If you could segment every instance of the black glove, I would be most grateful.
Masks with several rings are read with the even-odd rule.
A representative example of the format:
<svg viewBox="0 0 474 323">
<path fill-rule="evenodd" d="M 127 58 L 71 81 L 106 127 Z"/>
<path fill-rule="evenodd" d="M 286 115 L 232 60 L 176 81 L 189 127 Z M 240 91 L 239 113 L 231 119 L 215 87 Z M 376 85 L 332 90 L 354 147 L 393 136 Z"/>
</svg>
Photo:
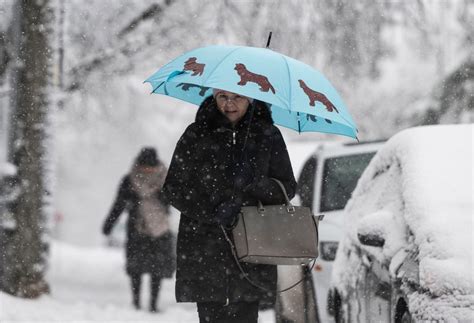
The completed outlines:
<svg viewBox="0 0 474 323">
<path fill-rule="evenodd" d="M 215 219 L 218 224 L 223 226 L 226 228 L 232 228 L 235 224 L 237 220 L 242 204 L 241 202 L 237 202 L 234 200 L 231 200 L 220 203 L 216 208 L 216 215 Z"/>
<path fill-rule="evenodd" d="M 102 233 L 105 235 L 109 235 L 111 233 L 113 226 L 110 222 L 106 221 L 103 226 L 102 229 Z"/>
<path fill-rule="evenodd" d="M 249 162 L 245 161 L 244 162 L 238 163 L 235 165 L 234 174 L 235 188 L 239 190 L 243 189 L 245 187 L 251 183 L 253 182 L 254 176 L 253 170 Z"/>
</svg>

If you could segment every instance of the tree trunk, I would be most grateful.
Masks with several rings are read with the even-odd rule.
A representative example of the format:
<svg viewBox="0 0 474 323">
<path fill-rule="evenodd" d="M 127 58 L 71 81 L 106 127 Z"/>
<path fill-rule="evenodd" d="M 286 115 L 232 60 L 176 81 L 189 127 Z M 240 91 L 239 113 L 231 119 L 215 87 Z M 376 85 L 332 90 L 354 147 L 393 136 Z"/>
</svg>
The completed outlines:
<svg viewBox="0 0 474 323">
<path fill-rule="evenodd" d="M 15 59 L 11 82 L 12 88 L 9 151 L 9 160 L 17 169 L 16 184 L 19 188 L 19 196 L 9 204 L 9 211 L 13 217 L 15 224 L 3 238 L 1 245 L 3 256 L 3 272 L 0 278 L 0 288 L 8 293 L 22 297 L 35 298 L 50 291 L 44 277 L 46 262 L 45 258 L 48 246 L 46 238 L 46 233 L 50 195 L 47 164 L 48 158 L 48 110 L 51 104 L 53 47 L 54 11 L 50 0 L 37 1 L 19 0 L 15 4 L 13 24 L 16 24 L 15 43 L 13 55 Z"/>
</svg>

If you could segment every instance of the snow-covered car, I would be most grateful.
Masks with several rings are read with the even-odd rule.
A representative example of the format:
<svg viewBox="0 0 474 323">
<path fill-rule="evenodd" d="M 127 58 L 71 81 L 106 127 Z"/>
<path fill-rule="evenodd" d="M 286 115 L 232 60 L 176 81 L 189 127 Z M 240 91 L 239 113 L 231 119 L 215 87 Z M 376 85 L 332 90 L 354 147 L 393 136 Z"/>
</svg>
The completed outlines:
<svg viewBox="0 0 474 323">
<path fill-rule="evenodd" d="M 472 185 L 473 163 L 472 158 L 474 125 L 450 125 L 446 126 L 429 126 L 407 129 L 394 136 L 380 149 L 363 174 L 345 209 L 345 233 L 338 250 L 332 273 L 330 302 L 337 322 L 404 322 L 419 321 L 442 322 L 471 322 L 474 316 L 474 298 L 472 258 L 473 214 L 473 194 Z"/>
<path fill-rule="evenodd" d="M 305 322 L 326 321 L 327 296 L 333 261 L 335 257 L 339 241 L 343 234 L 343 228 L 344 216 L 342 212 L 354 189 L 360 176 L 384 141 L 380 140 L 371 142 L 351 143 L 332 142 L 320 143 L 315 151 L 306 158 L 298 174 L 297 203 L 311 208 L 314 214 L 325 214 L 324 220 L 319 223 L 319 242 L 320 256 L 317 260 L 312 274 L 300 285 L 278 296 L 277 305 L 277 322 L 287 322 L 288 320 L 296 322 Z M 303 272 L 308 268 L 291 268 L 283 265 L 279 270 L 279 286 L 283 288 L 302 278 Z"/>
</svg>

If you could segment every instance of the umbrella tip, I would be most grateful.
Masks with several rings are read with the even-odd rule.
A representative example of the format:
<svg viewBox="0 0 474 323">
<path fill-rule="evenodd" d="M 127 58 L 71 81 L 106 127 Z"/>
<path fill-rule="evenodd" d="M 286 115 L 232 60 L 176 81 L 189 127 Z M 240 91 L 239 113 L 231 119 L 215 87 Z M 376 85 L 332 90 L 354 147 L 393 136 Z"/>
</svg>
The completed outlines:
<svg viewBox="0 0 474 323">
<path fill-rule="evenodd" d="M 272 35 L 272 31 L 270 31 L 269 34 L 266 46 L 266 48 L 269 48 L 271 40 Z"/>
</svg>

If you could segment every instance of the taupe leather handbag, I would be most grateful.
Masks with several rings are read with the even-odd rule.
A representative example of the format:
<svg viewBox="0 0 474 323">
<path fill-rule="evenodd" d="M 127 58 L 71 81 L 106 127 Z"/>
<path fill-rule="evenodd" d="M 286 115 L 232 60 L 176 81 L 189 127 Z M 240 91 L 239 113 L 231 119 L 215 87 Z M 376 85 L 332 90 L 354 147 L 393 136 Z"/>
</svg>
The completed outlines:
<svg viewBox="0 0 474 323">
<path fill-rule="evenodd" d="M 252 263 L 278 265 L 300 265 L 307 264 L 318 257 L 318 227 L 319 217 L 314 216 L 309 207 L 296 206 L 292 205 L 289 199 L 284 186 L 280 181 L 271 178 L 276 181 L 282 190 L 287 203 L 283 205 L 263 205 L 259 201 L 258 206 L 248 206 L 242 207 L 238 221 L 232 232 L 234 248 L 238 261 Z"/>
</svg>

